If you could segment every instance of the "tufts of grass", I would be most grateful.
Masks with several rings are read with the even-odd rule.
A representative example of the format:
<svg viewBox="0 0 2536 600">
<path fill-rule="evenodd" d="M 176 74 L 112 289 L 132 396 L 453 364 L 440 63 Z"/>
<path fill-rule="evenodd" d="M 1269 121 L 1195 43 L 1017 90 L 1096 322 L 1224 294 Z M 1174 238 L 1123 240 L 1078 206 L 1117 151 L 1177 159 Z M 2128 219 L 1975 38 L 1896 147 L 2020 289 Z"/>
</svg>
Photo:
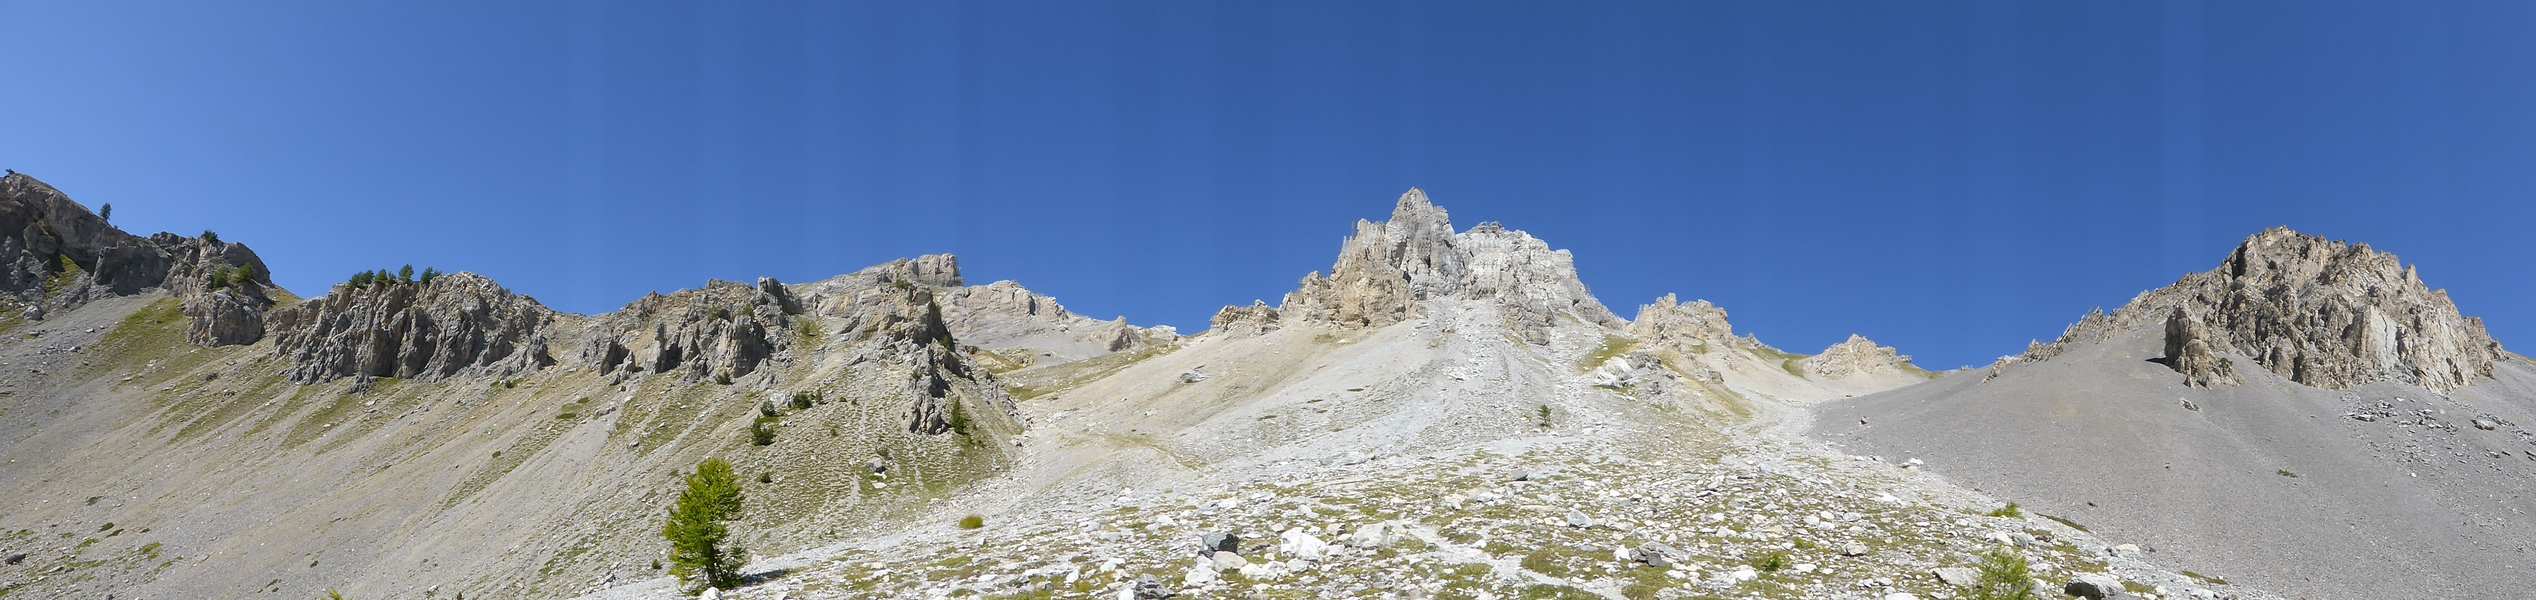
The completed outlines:
<svg viewBox="0 0 2536 600">
<path fill-rule="evenodd" d="M 2301 476 L 2299 474 L 2289 469 L 2284 468 L 2279 470 L 2275 473 L 2281 477 L 2292 478 L 2297 478 Z"/>
<path fill-rule="evenodd" d="M 959 519 L 957 523 L 958 528 L 965 530 L 973 530 L 982 528 L 984 525 L 984 516 L 976 514 L 970 514 Z"/>
<path fill-rule="evenodd" d="M 1567 578 L 1572 570 L 1560 559 L 1565 552 L 1555 546 L 1545 546 L 1524 556 L 1520 564 L 1524 569 L 1552 577 Z"/>
<path fill-rule="evenodd" d="M 1628 352 L 1638 344 L 1636 340 L 1619 336 L 1607 336 L 1605 340 L 1593 351 L 1578 361 L 1576 366 L 1579 372 L 1587 372 L 1599 368 L 1612 359 Z"/>
<path fill-rule="evenodd" d="M 1789 556 L 1786 552 L 1772 552 L 1750 560 L 1749 564 L 1758 570 L 1765 573 L 1776 573 L 1789 567 L 1791 563 Z"/>
<path fill-rule="evenodd" d="M 1986 516 L 2002 518 L 2018 519 L 2023 517 L 2024 513 L 2016 503 L 2010 502 L 2000 508 L 1989 512 Z"/>
</svg>

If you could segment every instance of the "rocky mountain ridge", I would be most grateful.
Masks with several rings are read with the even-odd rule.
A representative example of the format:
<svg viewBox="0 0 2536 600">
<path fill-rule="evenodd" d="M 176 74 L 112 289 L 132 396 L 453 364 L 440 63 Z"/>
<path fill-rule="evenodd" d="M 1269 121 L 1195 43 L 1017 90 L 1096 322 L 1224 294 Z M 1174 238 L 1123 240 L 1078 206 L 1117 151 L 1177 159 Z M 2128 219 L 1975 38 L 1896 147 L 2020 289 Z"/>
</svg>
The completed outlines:
<svg viewBox="0 0 2536 600">
<path fill-rule="evenodd" d="M 187 337 L 201 346 L 249 343 L 263 335 L 262 312 L 274 302 L 270 272 L 258 256 L 244 244 L 223 241 L 210 231 L 194 238 L 163 232 L 142 238 L 113 227 L 108 219 L 34 177 L 12 171 L 0 178 L 0 293 L 5 293 L 23 318 L 40 319 L 50 312 L 70 309 L 102 297 L 133 295 L 156 289 L 168 290 L 183 299 L 186 314 L 194 323 Z"/>
<path fill-rule="evenodd" d="M 2420 279 L 2417 269 L 2370 247 L 2274 228 L 2248 237 L 2215 270 L 2192 274 L 2165 288 L 2146 292 L 2115 313 L 2091 312 L 2051 344 L 2034 344 L 2022 359 L 2047 361 L 2073 344 L 2101 339 L 2115 332 L 2153 326 L 2167 328 L 2168 363 L 2196 385 L 2226 385 L 2232 380 L 2226 356 L 2237 356 L 2298 383 L 2330 390 L 2376 382 L 2404 383 L 2446 393 L 2491 377 L 2494 365 L 2508 355 L 2485 330 L 2480 319 L 2461 315 L 2444 290 L 2431 289 Z"/>
</svg>

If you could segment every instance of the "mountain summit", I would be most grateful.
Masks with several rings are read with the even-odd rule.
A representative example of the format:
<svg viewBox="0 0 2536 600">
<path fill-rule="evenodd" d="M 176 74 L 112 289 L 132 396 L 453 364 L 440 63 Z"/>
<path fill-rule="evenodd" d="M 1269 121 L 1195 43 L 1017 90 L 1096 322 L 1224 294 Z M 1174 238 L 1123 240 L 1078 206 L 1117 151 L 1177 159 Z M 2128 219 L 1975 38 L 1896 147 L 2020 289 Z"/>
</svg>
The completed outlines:
<svg viewBox="0 0 2536 600">
<path fill-rule="evenodd" d="M 1413 188 L 1400 196 L 1388 222 L 1358 221 L 1328 274 L 1310 273 L 1273 313 L 1261 313 L 1258 308 L 1228 307 L 1219 314 L 1218 327 L 1251 320 L 1294 319 L 1352 327 L 1378 327 L 1420 316 L 1423 301 L 1445 297 L 1488 301 L 1503 309 L 1505 322 L 1537 340 L 1541 330 L 1563 316 L 1599 325 L 1617 326 L 1623 323 L 1590 294 L 1576 274 L 1571 255 L 1523 232 L 1485 222 L 1467 232 L 1456 233 L 1446 211 L 1431 202 L 1422 190 Z"/>
<path fill-rule="evenodd" d="M 2342 389 L 2374 382 L 2406 383 L 2445 393 L 2491 377 L 2496 363 L 2507 355 L 2477 318 L 2462 316 L 2445 291 L 2428 288 L 2412 266 L 2364 244 L 2350 244 L 2277 227 L 2248 237 L 2216 269 L 2186 276 L 2171 286 L 2145 293 L 2111 316 L 2090 314 L 2052 345 L 2039 347 L 2027 356 L 2046 360 L 2067 344 L 2101 338 L 2111 332 L 2153 325 L 2168 328 L 2166 362 L 2197 384 L 2223 384 L 2232 379 L 2229 356 L 2238 356 L 2292 381 L 2321 388 Z"/>
</svg>

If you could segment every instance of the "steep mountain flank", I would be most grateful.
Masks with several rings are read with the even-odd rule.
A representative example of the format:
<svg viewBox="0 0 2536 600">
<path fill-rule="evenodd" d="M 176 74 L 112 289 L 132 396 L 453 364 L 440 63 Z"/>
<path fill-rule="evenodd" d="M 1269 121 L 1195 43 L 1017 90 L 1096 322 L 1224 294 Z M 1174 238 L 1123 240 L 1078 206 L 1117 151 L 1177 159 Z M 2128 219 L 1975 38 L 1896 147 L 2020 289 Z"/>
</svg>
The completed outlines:
<svg viewBox="0 0 2536 600">
<path fill-rule="evenodd" d="M 1486 223 L 1456 235 L 1445 210 L 1429 202 L 1423 191 L 1413 188 L 1399 198 L 1389 222 L 1359 221 L 1327 276 L 1317 272 L 1307 275 L 1276 311 L 1279 318 L 1358 327 L 1378 327 L 1420 316 L 1422 300 L 1458 298 L 1493 302 L 1507 309 L 1503 317 L 1520 332 L 1534 336 L 1563 316 L 1603 326 L 1618 326 L 1623 323 L 1600 304 L 1576 277 L 1571 256 L 1525 233 Z M 1239 318 L 1256 320 L 1263 315 L 1253 312 Z"/>
<path fill-rule="evenodd" d="M 2536 536 L 2536 496 L 2521 493 L 2536 482 L 2536 372 L 2515 359 L 2393 255 L 2276 228 L 2249 237 L 2216 268 L 2147 293 L 2114 313 L 2090 312 L 2054 341 L 1991 368 L 1823 407 L 1813 434 L 1889 460 L 1923 459 L 1929 468 L 2049 514 L 2140 543 L 2152 560 L 2310 599 L 2474 597 L 2536 585 L 2536 564 L 2523 541 Z"/>
<path fill-rule="evenodd" d="M 2225 355 L 2239 356 L 2295 382 L 2328 389 L 2343 389 L 2374 382 L 2404 383 L 2446 393 L 2488 378 L 2505 353 L 2476 318 L 2462 316 L 2444 290 L 2429 289 L 2412 266 L 2363 244 L 2350 244 L 2276 228 L 2248 237 L 2216 270 L 2190 275 L 2170 286 L 2144 294 L 2112 315 L 2091 314 L 2053 343 L 2027 352 L 2028 359 L 2047 360 L 2065 345 L 2101 338 L 2115 331 L 2162 325 L 2170 330 L 2168 343 L 2181 352 L 2189 342 L 2198 342 L 2214 355 L 2203 361 L 2197 354 L 2171 364 L 2198 385 L 2226 384 Z"/>
</svg>

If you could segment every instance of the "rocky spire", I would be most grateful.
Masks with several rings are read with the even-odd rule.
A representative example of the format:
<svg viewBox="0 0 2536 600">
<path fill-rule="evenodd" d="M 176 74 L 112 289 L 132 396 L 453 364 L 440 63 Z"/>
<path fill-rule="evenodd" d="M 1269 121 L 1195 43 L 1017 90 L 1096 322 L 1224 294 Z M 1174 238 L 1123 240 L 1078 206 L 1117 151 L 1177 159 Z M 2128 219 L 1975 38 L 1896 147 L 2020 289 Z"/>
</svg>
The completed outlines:
<svg viewBox="0 0 2536 600">
<path fill-rule="evenodd" d="M 1309 321 L 1354 327 L 1378 327 L 1420 316 L 1426 300 L 1448 297 L 1497 300 L 1511 323 L 1526 328 L 1545 326 L 1563 315 L 1614 327 L 1622 322 L 1594 299 L 1575 275 L 1572 257 L 1525 233 L 1487 224 L 1456 234 L 1447 212 L 1431 202 L 1423 191 L 1413 188 L 1399 197 L 1388 222 L 1358 221 L 1327 276 L 1317 272 L 1306 276 L 1274 313 L 1276 319 Z M 1218 315 L 1244 324 L 1261 324 L 1269 314 L 1252 308 L 1229 307 Z"/>
</svg>

